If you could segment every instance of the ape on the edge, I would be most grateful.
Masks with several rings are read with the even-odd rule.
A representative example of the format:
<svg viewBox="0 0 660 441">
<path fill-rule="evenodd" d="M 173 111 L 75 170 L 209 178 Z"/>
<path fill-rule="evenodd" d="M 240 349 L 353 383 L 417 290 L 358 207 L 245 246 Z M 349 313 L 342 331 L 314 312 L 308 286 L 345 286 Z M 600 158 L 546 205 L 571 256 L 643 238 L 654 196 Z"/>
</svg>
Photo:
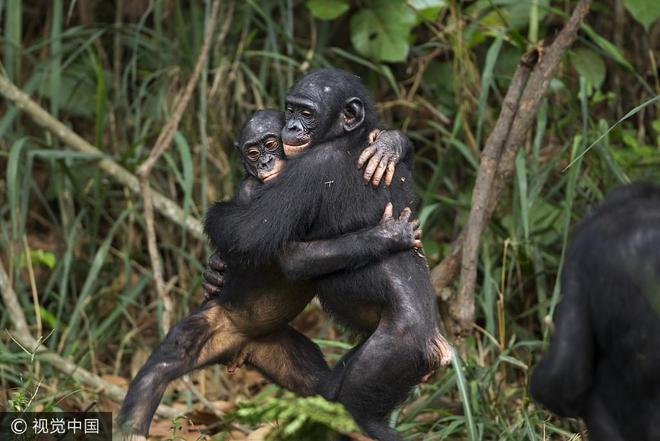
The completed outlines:
<svg viewBox="0 0 660 441">
<path fill-rule="evenodd" d="M 276 179 L 256 189 L 249 204 L 237 204 L 217 216 L 207 230 L 214 244 L 233 258 L 249 262 L 267 261 L 275 257 L 292 242 L 326 240 L 348 231 L 355 231 L 377 224 L 384 206 L 391 201 L 397 213 L 415 202 L 409 154 L 405 156 L 394 172 L 391 187 L 362 186 L 362 175 L 354 168 L 362 147 L 368 143 L 370 133 L 377 128 L 376 114 L 365 87 L 356 76 L 339 70 L 323 69 L 307 75 L 295 84 L 286 98 L 286 125 L 282 132 L 285 153 L 291 157 Z M 369 265 L 316 278 L 319 298 L 325 310 L 349 328 L 368 337 L 340 360 L 327 381 L 322 380 L 321 395 L 341 402 L 368 435 L 379 440 L 399 440 L 401 436 L 387 425 L 387 416 L 425 376 L 450 359 L 452 349 L 438 331 L 436 301 L 425 259 L 413 251 L 401 251 Z M 365 242 L 365 248 L 376 246 Z"/>
<path fill-rule="evenodd" d="M 533 398 L 558 415 L 584 418 L 591 441 L 660 441 L 660 186 L 649 184 L 633 184 L 616 190 L 595 210 L 578 225 L 566 258 L 561 278 L 562 299 L 554 315 L 556 329 L 547 353 L 534 370 L 530 382 L 530 392 Z"/>
<path fill-rule="evenodd" d="M 228 260 L 231 270 L 225 275 L 223 289 L 190 315 L 175 325 L 158 348 L 152 354 L 131 383 L 118 418 L 122 432 L 146 436 L 152 418 L 168 383 L 194 369 L 213 363 L 225 363 L 231 366 L 250 365 L 276 383 L 301 395 L 315 394 L 321 380 L 329 376 L 330 372 L 318 347 L 310 340 L 290 327 L 288 323 L 301 312 L 315 294 L 313 283 L 302 280 L 297 282 L 290 281 L 281 273 L 280 261 L 291 277 L 308 278 L 348 268 L 355 268 L 399 251 L 420 246 L 418 221 L 410 221 L 410 210 L 405 210 L 397 220 L 391 217 L 391 208 L 384 205 L 385 212 L 381 220 L 358 232 L 339 235 L 329 240 L 289 244 L 276 258 L 262 264 L 244 265 Z M 258 112 L 245 124 L 237 145 L 248 174 L 241 184 L 233 201 L 225 206 L 246 204 L 256 187 L 274 178 L 282 167 L 283 151 L 279 136 L 284 123 L 283 112 L 267 110 Z M 392 151 L 387 135 L 371 144 L 368 154 Z M 222 271 L 224 265 L 215 254 L 210 260 L 210 267 Z M 212 279 L 216 285 L 223 283 L 221 275 Z M 206 220 L 207 224 L 215 222 L 211 212 Z M 283 212 L 287 206 L 273 208 Z"/>
</svg>

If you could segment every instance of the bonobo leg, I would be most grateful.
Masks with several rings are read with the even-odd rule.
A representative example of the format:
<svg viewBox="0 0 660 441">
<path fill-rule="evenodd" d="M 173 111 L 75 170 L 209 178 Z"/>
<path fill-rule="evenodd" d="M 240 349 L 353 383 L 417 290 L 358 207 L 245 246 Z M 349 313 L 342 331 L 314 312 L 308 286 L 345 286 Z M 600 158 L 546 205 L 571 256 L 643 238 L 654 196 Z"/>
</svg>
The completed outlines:
<svg viewBox="0 0 660 441">
<path fill-rule="evenodd" d="M 250 340 L 243 352 L 246 363 L 256 369 L 273 382 L 302 396 L 308 396 L 319 393 L 319 385 L 327 380 L 330 374 L 330 370 L 319 347 L 308 338 L 288 325 L 284 329 Z"/>
<path fill-rule="evenodd" d="M 197 368 L 213 362 L 227 362 L 245 343 L 244 338 L 238 334 L 219 302 L 212 300 L 178 323 L 170 330 L 165 339 L 153 352 L 131 383 L 119 413 L 118 423 L 123 431 L 143 435 L 147 434 L 154 413 L 169 382 Z"/>
<path fill-rule="evenodd" d="M 554 315 L 556 331 L 552 337 L 548 351 L 532 372 L 530 383 L 530 393 L 533 398 L 553 412 L 562 416 L 578 417 L 583 416 L 593 381 L 594 371 L 594 344 L 590 319 L 587 291 L 579 286 L 579 265 L 569 259 L 564 266 L 564 274 L 562 275 L 563 299 L 558 305 Z"/>
<path fill-rule="evenodd" d="M 337 382 L 335 375 L 342 375 L 336 400 L 343 404 L 366 434 L 381 441 L 400 440 L 400 435 L 387 425 L 387 417 L 394 407 L 404 401 L 410 391 L 430 371 L 438 367 L 450 354 L 450 347 L 437 332 L 436 328 L 419 317 L 424 317 L 425 313 L 421 315 L 415 314 L 412 304 L 403 308 L 398 304 L 396 309 L 384 309 L 379 327 L 360 347 L 350 354 L 346 362 L 333 371 L 331 381 Z"/>
<path fill-rule="evenodd" d="M 594 393 L 589 398 L 585 411 L 584 419 L 588 429 L 588 437 L 590 441 L 626 441 L 619 433 L 617 426 L 612 417 L 607 410 L 602 400 L 598 395 Z"/>
<path fill-rule="evenodd" d="M 281 328 L 260 337 L 248 337 L 239 331 L 233 323 L 229 312 L 215 299 L 211 299 L 199 309 L 173 327 L 159 347 L 154 351 L 131 383 L 118 417 L 118 422 L 122 431 L 142 435 L 147 434 L 154 413 L 169 382 L 195 369 L 213 363 L 225 363 L 235 366 L 246 364 L 254 367 L 274 382 L 301 395 L 315 394 L 319 383 L 329 375 L 329 369 L 318 347 L 312 341 L 285 324 Z"/>
</svg>

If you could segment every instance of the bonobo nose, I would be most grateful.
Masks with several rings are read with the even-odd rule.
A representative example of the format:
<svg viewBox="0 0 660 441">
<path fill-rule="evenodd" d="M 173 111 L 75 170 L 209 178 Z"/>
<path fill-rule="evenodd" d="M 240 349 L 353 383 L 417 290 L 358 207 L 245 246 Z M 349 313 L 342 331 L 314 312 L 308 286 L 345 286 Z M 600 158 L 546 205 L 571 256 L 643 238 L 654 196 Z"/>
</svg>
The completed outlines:
<svg viewBox="0 0 660 441">
<path fill-rule="evenodd" d="M 263 166 L 267 166 L 268 168 L 272 167 L 275 161 L 274 157 L 272 155 L 268 155 L 266 156 L 262 156 L 260 160 L 261 165 Z"/>
<path fill-rule="evenodd" d="M 290 131 L 300 131 L 303 129 L 302 128 L 298 121 L 294 119 L 291 119 L 287 124 L 286 128 Z"/>
</svg>

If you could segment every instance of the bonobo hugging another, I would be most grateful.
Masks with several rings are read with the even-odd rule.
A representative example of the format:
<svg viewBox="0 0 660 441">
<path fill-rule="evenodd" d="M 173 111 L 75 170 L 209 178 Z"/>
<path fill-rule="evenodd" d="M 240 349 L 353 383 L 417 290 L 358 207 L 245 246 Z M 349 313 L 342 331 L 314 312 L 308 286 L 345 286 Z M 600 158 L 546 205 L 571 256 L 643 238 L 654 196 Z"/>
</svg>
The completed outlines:
<svg viewBox="0 0 660 441">
<path fill-rule="evenodd" d="M 271 380 L 302 395 L 319 394 L 342 403 L 366 433 L 379 440 L 401 439 L 387 424 L 387 416 L 422 379 L 451 358 L 451 348 L 440 334 L 436 320 L 437 309 L 426 262 L 415 248 L 420 246 L 418 222 L 410 220 L 414 197 L 411 166 L 412 146 L 401 132 L 378 131 L 377 117 L 365 88 L 357 77 L 339 70 L 325 69 L 307 75 L 292 88 L 287 97 L 285 114 L 272 110 L 257 112 L 244 127 L 237 145 L 248 174 L 231 202 L 215 204 L 206 216 L 205 228 L 228 270 L 217 254 L 210 259 L 211 270 L 205 273 L 207 292 L 216 291 L 199 309 L 173 327 L 132 382 L 118 419 L 125 431 L 144 436 L 167 383 L 193 369 L 214 363 L 253 366 Z M 327 313 L 363 338 L 330 370 L 316 344 L 287 325 L 316 294 Z M 367 163 L 365 173 L 356 168 Z M 378 185 L 384 174 L 386 186 Z"/>
</svg>

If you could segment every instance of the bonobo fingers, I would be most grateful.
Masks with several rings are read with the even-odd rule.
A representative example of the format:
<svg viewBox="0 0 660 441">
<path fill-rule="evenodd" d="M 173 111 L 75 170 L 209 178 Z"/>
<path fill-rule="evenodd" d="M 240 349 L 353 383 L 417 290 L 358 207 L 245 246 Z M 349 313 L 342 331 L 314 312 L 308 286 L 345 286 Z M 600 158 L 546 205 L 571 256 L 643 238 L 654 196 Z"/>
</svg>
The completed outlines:
<svg viewBox="0 0 660 441">
<path fill-rule="evenodd" d="M 422 243 L 421 239 L 422 235 L 422 230 L 421 228 L 417 228 L 413 233 L 415 239 L 414 242 L 414 248 L 421 249 L 422 247 Z"/>
<path fill-rule="evenodd" d="M 207 266 L 214 270 L 218 272 L 221 272 L 226 269 L 226 265 L 225 263 L 220 256 L 219 253 L 213 253 L 209 258 L 207 264 Z"/>
<path fill-rule="evenodd" d="M 203 282 L 202 285 L 203 290 L 204 300 L 208 300 L 212 298 L 218 294 L 219 292 L 219 288 L 206 282 Z"/>
<path fill-rule="evenodd" d="M 366 167 L 363 175 L 363 179 L 366 185 L 369 183 L 377 168 L 384 154 L 381 150 L 377 150 L 369 160 Z"/>
<path fill-rule="evenodd" d="M 380 223 L 383 223 L 393 218 L 393 206 L 391 202 L 385 206 L 385 207 L 383 215 L 381 219 Z"/>
<path fill-rule="evenodd" d="M 375 152 L 376 152 L 377 148 L 376 146 L 367 146 L 362 152 L 358 159 L 357 165 L 357 169 L 362 168 L 368 159 L 372 157 Z"/>
<path fill-rule="evenodd" d="M 383 155 L 374 173 L 374 175 L 372 180 L 372 184 L 375 188 L 376 187 L 378 186 L 387 168 L 388 161 L 388 157 L 384 155 Z"/>
<path fill-rule="evenodd" d="M 369 142 L 370 144 L 374 143 L 380 134 L 382 132 L 378 129 L 375 129 L 371 131 L 369 135 Z"/>
<path fill-rule="evenodd" d="M 387 166 L 387 168 L 385 178 L 385 184 L 386 186 L 390 186 L 392 182 L 394 175 L 395 171 L 396 163 L 394 160 L 390 160 Z"/>
<path fill-rule="evenodd" d="M 408 222 L 410 218 L 412 213 L 410 208 L 409 207 L 405 207 L 401 212 L 399 218 L 399 220 L 403 221 Z"/>
<path fill-rule="evenodd" d="M 207 267 L 203 272 L 203 277 L 206 283 L 213 285 L 217 288 L 224 286 L 224 277 L 222 273 L 213 270 Z"/>
</svg>

